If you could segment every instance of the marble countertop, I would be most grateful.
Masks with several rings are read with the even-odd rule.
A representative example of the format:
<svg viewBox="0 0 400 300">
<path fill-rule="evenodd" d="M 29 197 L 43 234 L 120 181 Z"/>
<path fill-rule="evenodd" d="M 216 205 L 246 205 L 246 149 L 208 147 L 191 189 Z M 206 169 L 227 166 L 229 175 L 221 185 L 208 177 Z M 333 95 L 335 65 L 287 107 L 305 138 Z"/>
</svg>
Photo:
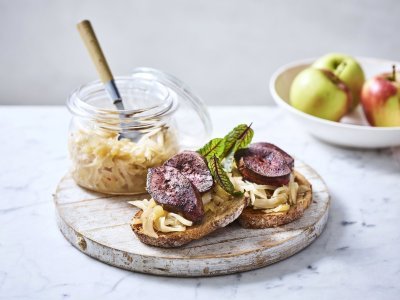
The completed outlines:
<svg viewBox="0 0 400 300">
<path fill-rule="evenodd" d="M 292 120 L 276 107 L 261 106 L 237 107 L 211 107 L 210 111 L 214 125 L 214 135 L 222 135 L 239 122 L 252 122 L 256 133 L 255 140 L 265 140 L 275 143 L 312 166 L 326 181 L 332 197 L 331 210 L 326 229 L 318 239 L 306 249 L 286 260 L 258 270 L 227 276 L 188 279 L 160 277 L 129 272 L 99 262 L 81 253 L 67 242 L 57 228 L 52 197 L 58 181 L 68 169 L 69 162 L 67 154 L 66 139 L 70 116 L 65 107 L 2 107 L 0 109 L 0 127 L 2 139 L 0 149 L 1 160 L 0 189 L 0 299 L 178 299 L 226 299 L 265 299 L 269 298 L 300 299 L 398 299 L 400 292 L 400 232 L 399 227 L 400 203 L 400 165 L 395 160 L 390 149 L 369 151 L 338 148 L 318 141 L 301 130 Z"/>
</svg>

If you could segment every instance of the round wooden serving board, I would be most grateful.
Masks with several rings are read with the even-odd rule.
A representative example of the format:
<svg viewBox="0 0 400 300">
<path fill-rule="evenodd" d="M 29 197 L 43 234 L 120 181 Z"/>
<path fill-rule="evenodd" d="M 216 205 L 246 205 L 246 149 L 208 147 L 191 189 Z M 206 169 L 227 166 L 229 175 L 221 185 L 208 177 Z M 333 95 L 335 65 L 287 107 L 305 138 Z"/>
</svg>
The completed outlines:
<svg viewBox="0 0 400 300">
<path fill-rule="evenodd" d="M 148 246 L 138 240 L 131 229 L 129 223 L 137 209 L 126 202 L 135 199 L 142 199 L 147 196 L 113 196 L 92 192 L 77 186 L 70 175 L 66 175 L 59 184 L 54 198 L 57 215 L 57 221 L 61 231 L 69 242 L 83 253 L 108 264 L 128 270 L 159 275 L 188 277 L 199 276 L 210 276 L 227 274 L 250 270 L 266 266 L 291 256 L 304 248 L 320 235 L 327 221 L 329 208 L 330 198 L 326 185 L 317 173 L 312 168 L 297 160 L 295 168 L 300 172 L 311 182 L 313 189 L 313 202 L 300 219 L 284 226 L 274 228 L 253 230 L 241 228 L 236 222 L 211 234 L 206 237 L 179 248 L 165 249 Z"/>
</svg>

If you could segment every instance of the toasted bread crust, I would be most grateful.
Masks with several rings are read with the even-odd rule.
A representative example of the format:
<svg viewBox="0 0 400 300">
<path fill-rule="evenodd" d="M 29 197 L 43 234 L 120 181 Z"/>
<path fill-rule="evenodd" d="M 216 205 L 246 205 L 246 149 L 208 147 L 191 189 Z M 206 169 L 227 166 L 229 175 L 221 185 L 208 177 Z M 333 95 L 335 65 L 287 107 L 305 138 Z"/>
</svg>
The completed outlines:
<svg viewBox="0 0 400 300">
<path fill-rule="evenodd" d="M 248 207 L 244 209 L 238 220 L 241 226 L 245 228 L 256 229 L 260 229 L 280 226 L 291 222 L 301 217 L 307 207 L 311 204 L 312 198 L 312 188 L 311 184 L 307 181 L 305 177 L 299 173 L 293 170 L 295 177 L 295 181 L 300 185 L 305 185 L 309 187 L 309 190 L 302 195 L 298 197 L 297 204 L 291 207 L 287 212 L 278 214 L 268 214 L 263 212 L 263 210 L 256 210 L 251 207 Z"/>
<path fill-rule="evenodd" d="M 178 247 L 203 237 L 219 228 L 224 227 L 238 218 L 247 204 L 247 199 L 243 197 L 237 197 L 220 205 L 216 212 L 208 211 L 200 224 L 191 226 L 182 232 L 168 232 L 170 233 L 157 232 L 158 236 L 157 238 L 151 237 L 143 233 L 143 229 L 141 224 L 135 225 L 131 224 L 132 229 L 141 242 L 149 245 L 166 248 Z M 142 212 L 141 210 L 135 214 L 134 218 L 139 218 Z"/>
</svg>

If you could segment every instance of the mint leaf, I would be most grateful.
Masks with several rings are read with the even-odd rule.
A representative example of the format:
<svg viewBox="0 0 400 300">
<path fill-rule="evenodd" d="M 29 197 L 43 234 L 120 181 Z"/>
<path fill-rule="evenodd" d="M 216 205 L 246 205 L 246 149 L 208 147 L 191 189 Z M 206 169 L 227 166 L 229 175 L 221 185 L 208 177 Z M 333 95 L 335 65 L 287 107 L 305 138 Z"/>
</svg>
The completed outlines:
<svg viewBox="0 0 400 300">
<path fill-rule="evenodd" d="M 221 138 L 215 138 L 211 140 L 208 143 L 198 150 L 197 151 L 197 152 L 208 160 L 215 155 L 218 157 L 221 156 L 224 151 L 224 140 Z"/>
<path fill-rule="evenodd" d="M 209 168 L 214 179 L 226 192 L 234 196 L 238 196 L 243 194 L 239 191 L 235 191 L 234 187 L 227 174 L 224 170 L 219 159 L 215 154 L 208 162 Z"/>
</svg>

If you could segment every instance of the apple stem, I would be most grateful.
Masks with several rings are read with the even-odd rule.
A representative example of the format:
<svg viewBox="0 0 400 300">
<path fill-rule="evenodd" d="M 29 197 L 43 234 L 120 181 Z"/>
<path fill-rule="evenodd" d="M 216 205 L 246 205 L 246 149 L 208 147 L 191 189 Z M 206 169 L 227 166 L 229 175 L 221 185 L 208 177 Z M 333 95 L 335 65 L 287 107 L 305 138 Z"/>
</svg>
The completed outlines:
<svg viewBox="0 0 400 300">
<path fill-rule="evenodd" d="M 392 80 L 395 81 L 396 81 L 396 65 L 393 65 L 392 68 Z"/>
</svg>

